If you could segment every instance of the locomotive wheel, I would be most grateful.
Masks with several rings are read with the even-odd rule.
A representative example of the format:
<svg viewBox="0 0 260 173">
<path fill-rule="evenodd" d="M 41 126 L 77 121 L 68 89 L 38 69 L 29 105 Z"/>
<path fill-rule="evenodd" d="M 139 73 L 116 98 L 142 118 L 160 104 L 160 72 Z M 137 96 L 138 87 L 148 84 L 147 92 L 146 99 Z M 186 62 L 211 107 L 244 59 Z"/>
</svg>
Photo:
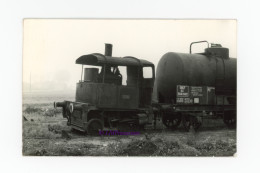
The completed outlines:
<svg viewBox="0 0 260 173">
<path fill-rule="evenodd" d="M 235 128 L 236 126 L 236 113 L 234 112 L 225 112 L 223 119 L 224 123 L 230 128 Z"/>
<path fill-rule="evenodd" d="M 198 130 L 202 123 L 199 121 L 198 122 L 198 118 L 194 116 L 188 115 L 183 115 L 182 118 L 182 124 L 185 130 L 185 131 L 189 131 L 191 126 L 193 126 L 194 130 Z"/>
<path fill-rule="evenodd" d="M 162 121 L 164 125 L 168 128 L 174 129 L 178 127 L 180 125 L 181 121 L 181 116 L 179 115 L 165 115 L 162 117 Z"/>
<path fill-rule="evenodd" d="M 86 130 L 89 135 L 93 135 L 95 136 L 99 135 L 99 131 L 102 131 L 103 129 L 103 122 L 102 124 L 101 120 L 97 119 L 91 119 L 87 124 Z"/>
</svg>

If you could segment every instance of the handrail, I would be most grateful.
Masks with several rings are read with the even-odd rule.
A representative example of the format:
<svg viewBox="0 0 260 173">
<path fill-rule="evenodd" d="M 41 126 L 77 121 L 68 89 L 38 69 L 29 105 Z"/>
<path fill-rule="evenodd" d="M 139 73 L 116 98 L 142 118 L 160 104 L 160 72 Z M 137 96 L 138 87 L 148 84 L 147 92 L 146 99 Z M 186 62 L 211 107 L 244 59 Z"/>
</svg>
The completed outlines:
<svg viewBox="0 0 260 173">
<path fill-rule="evenodd" d="M 192 52 L 192 45 L 194 44 L 206 42 L 208 44 L 208 48 L 209 48 L 209 44 L 208 41 L 205 40 L 203 41 L 192 42 L 190 45 L 190 55 Z"/>
</svg>

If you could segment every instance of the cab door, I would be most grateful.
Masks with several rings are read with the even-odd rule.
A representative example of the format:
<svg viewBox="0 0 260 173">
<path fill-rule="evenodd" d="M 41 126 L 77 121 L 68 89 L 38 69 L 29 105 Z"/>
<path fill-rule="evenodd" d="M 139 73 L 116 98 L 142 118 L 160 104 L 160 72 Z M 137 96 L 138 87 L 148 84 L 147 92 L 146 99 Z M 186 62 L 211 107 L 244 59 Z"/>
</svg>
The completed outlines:
<svg viewBox="0 0 260 173">
<path fill-rule="evenodd" d="M 142 68 L 142 74 L 140 88 L 140 107 L 145 107 L 150 106 L 152 101 L 152 97 L 154 82 L 155 75 L 154 70 L 154 66 L 146 66 Z"/>
</svg>

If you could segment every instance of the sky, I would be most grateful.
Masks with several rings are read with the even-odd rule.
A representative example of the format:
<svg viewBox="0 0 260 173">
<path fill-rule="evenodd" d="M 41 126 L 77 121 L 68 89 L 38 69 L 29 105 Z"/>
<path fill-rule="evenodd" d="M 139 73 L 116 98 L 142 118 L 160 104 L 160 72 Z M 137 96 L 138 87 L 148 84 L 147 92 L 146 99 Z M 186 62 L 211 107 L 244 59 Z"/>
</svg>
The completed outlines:
<svg viewBox="0 0 260 173">
<path fill-rule="evenodd" d="M 107 20 L 88 19 L 84 20 L 72 19 L 25 19 L 23 23 L 23 91 L 26 92 L 30 90 L 30 79 L 32 91 L 64 91 L 76 89 L 76 84 L 80 79 L 81 69 L 81 65 L 75 64 L 76 59 L 82 55 L 94 53 L 100 53 L 104 54 L 105 43 L 109 43 L 113 44 L 113 56 L 117 57 L 132 56 L 141 59 L 145 59 L 154 63 L 156 68 L 158 62 L 163 55 L 168 52 L 172 52 L 189 53 L 189 47 L 190 43 L 195 41 L 206 40 L 210 43 L 218 43 L 225 47 L 229 48 L 230 53 L 230 57 L 237 58 L 237 24 L 236 20 L 139 20 Z M 194 45 L 193 52 L 201 52 L 206 48 L 206 44 Z"/>
</svg>

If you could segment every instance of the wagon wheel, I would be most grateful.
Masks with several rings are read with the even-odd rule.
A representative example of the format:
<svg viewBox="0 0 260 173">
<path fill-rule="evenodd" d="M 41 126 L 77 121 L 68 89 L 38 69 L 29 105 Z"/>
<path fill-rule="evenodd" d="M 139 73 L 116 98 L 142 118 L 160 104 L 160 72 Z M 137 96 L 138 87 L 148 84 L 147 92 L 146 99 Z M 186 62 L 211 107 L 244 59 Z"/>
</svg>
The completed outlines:
<svg viewBox="0 0 260 173">
<path fill-rule="evenodd" d="M 198 129 L 201 125 L 202 124 L 199 120 L 198 122 L 198 118 L 194 116 L 188 115 L 183 115 L 182 118 L 182 124 L 185 130 L 185 131 L 189 131 L 191 126 L 192 125 L 194 129 L 194 130 L 198 130 Z"/>
<path fill-rule="evenodd" d="M 235 128 L 236 126 L 236 113 L 234 112 L 225 112 L 223 119 L 224 123 L 230 128 Z"/>
<path fill-rule="evenodd" d="M 103 129 L 103 122 L 102 124 L 101 120 L 97 119 L 91 119 L 87 124 L 86 130 L 89 135 L 95 135 L 95 136 L 99 135 L 99 131 L 102 131 Z"/>
<path fill-rule="evenodd" d="M 162 117 L 162 121 L 165 126 L 169 128 L 174 129 L 178 127 L 180 125 L 181 121 L 181 115 L 177 114 L 179 115 L 165 115 Z"/>
</svg>

